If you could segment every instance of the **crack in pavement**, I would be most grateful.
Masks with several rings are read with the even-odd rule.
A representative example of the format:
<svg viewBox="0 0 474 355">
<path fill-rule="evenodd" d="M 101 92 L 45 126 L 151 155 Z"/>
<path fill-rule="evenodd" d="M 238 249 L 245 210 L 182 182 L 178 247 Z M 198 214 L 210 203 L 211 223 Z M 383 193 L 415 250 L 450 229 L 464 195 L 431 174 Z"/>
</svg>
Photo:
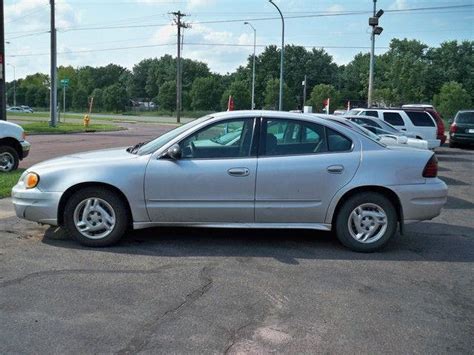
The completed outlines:
<svg viewBox="0 0 474 355">
<path fill-rule="evenodd" d="M 17 278 L 0 282 L 0 287 L 5 287 L 21 283 L 24 281 L 32 279 L 38 277 L 56 275 L 79 274 L 143 274 L 153 274 L 161 272 L 161 271 L 182 266 L 182 265 L 171 264 L 167 264 L 154 269 L 146 270 L 108 270 L 86 269 L 72 269 L 50 270 L 34 272 Z"/>
<path fill-rule="evenodd" d="M 149 342 L 151 336 L 155 333 L 154 331 L 158 324 L 165 318 L 170 315 L 170 316 L 176 314 L 184 307 L 189 304 L 193 303 L 209 291 L 213 284 L 213 280 L 210 274 L 214 266 L 209 266 L 209 265 L 202 268 L 199 274 L 199 276 L 201 283 L 198 287 L 184 297 L 183 301 L 160 314 L 147 323 L 142 326 L 124 348 L 118 351 L 117 354 L 135 354 L 145 349 Z"/>
<path fill-rule="evenodd" d="M 248 327 L 254 323 L 252 322 L 248 322 L 231 333 L 230 344 L 227 346 L 226 347 L 223 353 L 225 355 L 227 355 L 235 344 L 237 342 L 239 333 L 244 329 Z"/>
</svg>

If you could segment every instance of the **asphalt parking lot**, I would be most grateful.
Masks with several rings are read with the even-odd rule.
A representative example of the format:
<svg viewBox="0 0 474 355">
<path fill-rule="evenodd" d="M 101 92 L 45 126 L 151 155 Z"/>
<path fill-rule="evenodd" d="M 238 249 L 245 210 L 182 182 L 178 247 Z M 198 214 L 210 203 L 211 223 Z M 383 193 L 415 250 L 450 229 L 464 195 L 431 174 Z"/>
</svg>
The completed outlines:
<svg viewBox="0 0 474 355">
<path fill-rule="evenodd" d="M 1 291 L 0 336 L 0 353 L 247 353 L 472 353 L 474 328 L 474 150 L 440 148 L 437 153 L 440 165 L 439 175 L 449 186 L 449 200 L 441 215 L 434 220 L 407 226 L 405 235 L 399 235 L 381 252 L 370 254 L 354 253 L 344 248 L 328 233 L 308 231 L 153 229 L 129 233 L 123 242 L 112 248 L 90 249 L 80 246 L 59 231 L 17 219 L 8 199 L 0 200 Z M 61 137 L 58 141 L 48 136 L 30 136 L 33 145 L 31 159 L 24 166 L 50 156 L 96 148 L 98 136 L 81 134 Z M 129 132 L 101 133 L 100 147 L 129 145 L 156 135 L 155 130 L 134 126 Z M 172 127 L 153 125 L 158 134 Z"/>
</svg>

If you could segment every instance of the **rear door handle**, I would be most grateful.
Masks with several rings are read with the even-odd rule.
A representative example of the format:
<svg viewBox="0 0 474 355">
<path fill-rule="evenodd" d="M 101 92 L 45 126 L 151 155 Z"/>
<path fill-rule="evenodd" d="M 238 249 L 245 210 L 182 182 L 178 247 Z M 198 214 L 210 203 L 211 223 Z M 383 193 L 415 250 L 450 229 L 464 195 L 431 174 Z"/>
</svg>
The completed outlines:
<svg viewBox="0 0 474 355">
<path fill-rule="evenodd" d="M 237 168 L 231 168 L 227 171 L 229 175 L 239 177 L 248 176 L 250 172 L 248 168 L 239 167 Z"/>
<path fill-rule="evenodd" d="M 328 166 L 327 169 L 328 172 L 334 174 L 339 174 L 343 172 L 344 168 L 344 166 L 342 165 L 330 165 L 332 166 Z"/>
</svg>

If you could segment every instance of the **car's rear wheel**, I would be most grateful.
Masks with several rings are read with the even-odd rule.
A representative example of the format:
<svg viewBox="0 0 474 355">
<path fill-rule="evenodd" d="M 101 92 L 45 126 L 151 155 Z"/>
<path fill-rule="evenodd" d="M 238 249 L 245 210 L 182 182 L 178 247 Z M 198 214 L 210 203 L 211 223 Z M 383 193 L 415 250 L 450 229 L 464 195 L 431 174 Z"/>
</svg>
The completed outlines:
<svg viewBox="0 0 474 355">
<path fill-rule="evenodd" d="M 449 141 L 449 146 L 450 148 L 454 148 L 458 147 L 458 144 L 452 141 Z"/>
<path fill-rule="evenodd" d="M 13 148 L 9 146 L 0 146 L 0 171 L 2 172 L 6 172 L 13 171 L 17 169 L 20 161 L 19 156 L 16 150 Z"/>
<path fill-rule="evenodd" d="M 397 229 L 397 212 L 392 202 L 382 194 L 373 192 L 356 194 L 350 198 L 342 205 L 336 218 L 336 234 L 341 243 L 352 250 L 362 252 L 372 252 L 384 246 L 395 233 Z"/>
<path fill-rule="evenodd" d="M 89 187 L 80 190 L 73 194 L 66 203 L 64 213 L 64 226 L 74 239 L 83 245 L 95 247 L 108 246 L 118 242 L 127 230 L 129 218 L 126 206 L 123 200 L 110 190 L 99 187 Z"/>
</svg>

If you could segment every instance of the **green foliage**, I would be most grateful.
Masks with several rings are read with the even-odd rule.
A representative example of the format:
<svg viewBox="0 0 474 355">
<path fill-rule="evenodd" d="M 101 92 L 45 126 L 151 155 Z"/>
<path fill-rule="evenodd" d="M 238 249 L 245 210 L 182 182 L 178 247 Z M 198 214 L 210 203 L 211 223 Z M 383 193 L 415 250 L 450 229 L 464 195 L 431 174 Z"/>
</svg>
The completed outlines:
<svg viewBox="0 0 474 355">
<path fill-rule="evenodd" d="M 222 91 L 219 86 L 216 78 L 212 76 L 208 77 L 198 78 L 194 80 L 190 93 L 191 103 L 191 108 L 194 110 L 205 110 L 209 109 L 218 111 L 220 106 L 219 100 L 222 96 Z"/>
<path fill-rule="evenodd" d="M 435 95 L 434 100 L 437 109 L 444 117 L 449 118 L 453 118 L 458 110 L 471 108 L 472 100 L 468 92 L 464 89 L 462 85 L 454 81 L 445 83 L 442 87 L 439 94 Z"/>
<path fill-rule="evenodd" d="M 279 106 L 279 89 L 280 83 L 279 79 L 270 79 L 267 83 L 264 94 L 264 108 L 272 110 L 278 110 Z M 283 83 L 283 110 L 290 110 L 295 108 L 296 104 L 296 99 L 291 94 L 288 85 L 285 83 Z"/>
<path fill-rule="evenodd" d="M 230 94 L 234 100 L 234 110 L 241 110 L 250 109 L 251 103 L 251 95 L 250 88 L 246 82 L 242 81 L 236 80 L 230 86 L 221 96 L 221 106 L 222 110 L 227 110 L 228 99 Z"/>
<path fill-rule="evenodd" d="M 159 107 L 161 109 L 173 111 L 176 110 L 176 81 L 167 81 L 161 85 L 159 93 L 155 100 Z"/>
<path fill-rule="evenodd" d="M 117 83 L 109 86 L 104 89 L 102 94 L 103 106 L 106 111 L 112 111 L 117 112 L 124 111 L 128 102 L 126 91 L 125 87 Z"/>
<path fill-rule="evenodd" d="M 18 181 L 21 175 L 24 171 L 24 169 L 20 169 L 10 172 L 4 172 L 0 173 L 0 198 L 3 198 L 8 197 L 11 195 L 11 191 L 13 187 Z"/>
<path fill-rule="evenodd" d="M 334 86 L 325 84 L 318 84 L 312 89 L 311 94 L 310 102 L 313 106 L 315 111 L 313 112 L 322 112 L 324 106 L 323 101 L 330 97 L 330 111 L 331 113 L 341 105 L 340 98 L 340 93 L 336 90 Z"/>
</svg>

